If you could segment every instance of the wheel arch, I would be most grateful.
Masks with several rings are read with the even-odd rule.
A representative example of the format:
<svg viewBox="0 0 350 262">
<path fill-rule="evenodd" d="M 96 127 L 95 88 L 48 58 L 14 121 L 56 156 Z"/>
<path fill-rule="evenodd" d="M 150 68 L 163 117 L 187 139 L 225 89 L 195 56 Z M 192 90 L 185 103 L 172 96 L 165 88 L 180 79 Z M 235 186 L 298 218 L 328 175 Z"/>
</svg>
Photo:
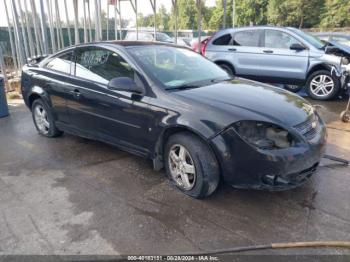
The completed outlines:
<svg viewBox="0 0 350 262">
<path fill-rule="evenodd" d="M 234 65 L 230 62 L 225 60 L 217 60 L 213 62 L 219 66 L 222 64 L 226 65 L 230 67 L 232 69 L 233 73 L 237 73 L 236 72 Z"/>
<path fill-rule="evenodd" d="M 307 82 L 307 80 L 310 76 L 312 74 L 317 71 L 324 70 L 331 71 L 332 65 L 324 63 L 321 63 L 317 64 L 311 67 L 307 73 L 306 80 Z"/>
<path fill-rule="evenodd" d="M 43 88 L 36 86 L 34 86 L 31 91 L 32 92 L 28 95 L 27 102 L 27 106 L 31 109 L 33 102 L 38 99 L 41 99 L 51 107 L 51 105 L 49 97 L 46 92 L 45 92 Z"/>
<path fill-rule="evenodd" d="M 216 154 L 210 143 L 209 143 L 207 138 L 200 132 L 190 127 L 182 125 L 173 125 L 175 126 L 170 126 L 165 128 L 159 137 L 156 143 L 155 150 L 155 156 L 153 159 L 154 170 L 159 170 L 163 168 L 164 166 L 164 152 L 165 146 L 168 140 L 171 136 L 179 133 L 186 132 L 196 136 L 197 137 L 207 145 L 209 149 L 217 160 L 219 165 L 219 163 L 220 163 Z"/>
</svg>

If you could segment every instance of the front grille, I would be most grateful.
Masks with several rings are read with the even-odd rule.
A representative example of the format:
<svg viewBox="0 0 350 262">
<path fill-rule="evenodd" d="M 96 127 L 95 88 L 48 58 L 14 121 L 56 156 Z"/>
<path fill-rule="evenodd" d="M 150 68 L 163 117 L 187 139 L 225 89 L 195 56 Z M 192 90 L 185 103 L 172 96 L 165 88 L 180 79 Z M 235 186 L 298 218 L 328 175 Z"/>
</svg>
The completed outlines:
<svg viewBox="0 0 350 262">
<path fill-rule="evenodd" d="M 317 134 L 320 130 L 320 121 L 317 115 L 315 114 L 312 115 L 305 121 L 293 127 L 308 140 L 312 140 Z"/>
</svg>

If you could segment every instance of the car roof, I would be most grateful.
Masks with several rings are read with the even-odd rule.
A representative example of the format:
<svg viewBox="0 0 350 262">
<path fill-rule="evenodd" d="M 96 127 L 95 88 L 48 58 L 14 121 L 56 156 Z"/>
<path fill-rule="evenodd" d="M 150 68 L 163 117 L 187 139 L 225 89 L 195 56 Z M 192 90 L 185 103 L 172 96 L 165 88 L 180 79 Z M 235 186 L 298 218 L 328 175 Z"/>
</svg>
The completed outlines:
<svg viewBox="0 0 350 262">
<path fill-rule="evenodd" d="M 113 44 L 125 47 L 144 46 L 156 45 L 161 46 L 180 47 L 182 47 L 171 43 L 170 43 L 155 41 L 149 41 L 135 40 L 131 41 L 123 40 L 117 40 L 113 41 L 104 41 L 99 43 L 104 43 Z"/>
<path fill-rule="evenodd" d="M 348 34 L 340 32 L 316 32 L 318 33 L 314 33 L 314 35 L 325 36 L 343 36 L 349 38 L 350 38 L 350 34 Z"/>
<path fill-rule="evenodd" d="M 154 45 L 161 46 L 167 46 L 171 47 L 184 48 L 184 46 L 178 45 L 172 43 L 155 41 L 151 41 L 133 40 L 114 40 L 110 41 L 102 41 L 87 43 L 83 43 L 75 45 L 73 45 L 57 53 L 61 53 L 70 49 L 77 47 L 85 47 L 103 45 L 112 45 L 121 46 L 125 48 L 140 46 L 150 46 Z"/>
<path fill-rule="evenodd" d="M 221 32 L 237 30 L 241 30 L 258 29 L 275 29 L 290 30 L 295 29 L 297 28 L 289 27 L 276 26 L 268 25 L 261 25 L 257 26 L 250 26 L 238 27 L 223 29 L 219 31 Z"/>
</svg>

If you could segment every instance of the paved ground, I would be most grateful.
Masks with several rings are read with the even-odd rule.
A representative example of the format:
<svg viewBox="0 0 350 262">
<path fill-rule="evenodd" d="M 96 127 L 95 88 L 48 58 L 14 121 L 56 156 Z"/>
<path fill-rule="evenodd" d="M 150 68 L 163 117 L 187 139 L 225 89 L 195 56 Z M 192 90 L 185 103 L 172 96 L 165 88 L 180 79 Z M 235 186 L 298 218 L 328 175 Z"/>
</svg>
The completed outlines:
<svg viewBox="0 0 350 262">
<path fill-rule="evenodd" d="M 350 240 L 350 168 L 335 165 L 325 160 L 311 182 L 294 190 L 276 193 L 233 189 L 224 185 L 211 197 L 205 200 L 195 200 L 185 196 L 170 186 L 162 172 L 156 172 L 152 170 L 151 162 L 121 151 L 116 148 L 100 143 L 68 135 L 54 139 L 43 138 L 36 133 L 29 111 L 22 105 L 12 105 L 10 108 L 11 116 L 0 120 L 0 254 L 106 254 L 171 253 L 224 248 L 236 246 L 277 242 L 312 240 Z M 329 125 L 329 137 L 328 152 L 337 156 L 350 159 L 350 125 L 338 123 L 338 112 L 346 106 L 344 101 L 323 103 L 319 109 Z M 303 250 L 287 252 L 322 253 L 339 253 L 345 251 L 337 250 Z"/>
</svg>

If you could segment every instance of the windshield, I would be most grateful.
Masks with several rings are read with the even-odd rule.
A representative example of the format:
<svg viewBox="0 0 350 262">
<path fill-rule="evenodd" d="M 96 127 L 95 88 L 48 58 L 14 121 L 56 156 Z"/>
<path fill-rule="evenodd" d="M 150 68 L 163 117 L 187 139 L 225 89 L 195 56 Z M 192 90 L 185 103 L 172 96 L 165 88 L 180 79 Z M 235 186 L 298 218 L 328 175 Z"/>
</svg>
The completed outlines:
<svg viewBox="0 0 350 262">
<path fill-rule="evenodd" d="M 310 44 L 319 49 L 323 49 L 325 45 L 325 43 L 323 42 L 318 38 L 317 37 L 305 32 L 294 28 L 290 28 L 291 30 L 302 38 Z"/>
<path fill-rule="evenodd" d="M 212 81 L 229 79 L 229 75 L 223 70 L 215 64 L 204 58 L 200 55 L 190 50 L 166 46 L 158 46 L 155 45 L 151 46 L 133 47 L 128 50 L 134 58 L 153 75 L 153 77 L 160 81 L 164 85 L 166 90 L 177 89 L 180 87 L 198 87 Z"/>
<path fill-rule="evenodd" d="M 171 37 L 166 34 L 162 33 L 157 33 L 156 36 L 156 41 L 167 42 L 172 42 L 172 41 Z"/>
</svg>

